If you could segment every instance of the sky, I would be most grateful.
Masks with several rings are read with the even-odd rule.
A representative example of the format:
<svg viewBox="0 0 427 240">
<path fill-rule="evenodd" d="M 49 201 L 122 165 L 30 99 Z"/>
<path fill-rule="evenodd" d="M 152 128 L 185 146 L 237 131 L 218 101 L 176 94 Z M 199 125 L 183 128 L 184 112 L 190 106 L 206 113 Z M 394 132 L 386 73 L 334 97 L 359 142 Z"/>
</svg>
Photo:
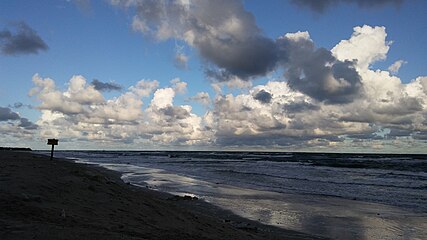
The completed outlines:
<svg viewBox="0 0 427 240">
<path fill-rule="evenodd" d="M 232 150 L 427 153 L 427 51 L 424 45 L 427 41 L 427 1 L 421 0 L 217 0 L 213 1 L 203 0 L 63 0 L 41 1 L 7 0 L 0 2 L 0 146 L 30 147 L 34 149 L 48 149 L 46 138 L 59 138 L 58 149 L 197 150 Z"/>
</svg>

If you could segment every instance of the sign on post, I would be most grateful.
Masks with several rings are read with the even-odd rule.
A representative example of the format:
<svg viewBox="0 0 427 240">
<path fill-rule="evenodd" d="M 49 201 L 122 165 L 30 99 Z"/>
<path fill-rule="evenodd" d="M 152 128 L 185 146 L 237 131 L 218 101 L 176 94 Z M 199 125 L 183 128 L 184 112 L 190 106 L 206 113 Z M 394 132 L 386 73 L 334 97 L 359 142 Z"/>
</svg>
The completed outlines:
<svg viewBox="0 0 427 240">
<path fill-rule="evenodd" d="M 51 145 L 58 145 L 58 139 L 48 139 L 48 143 L 46 144 Z"/>
<path fill-rule="evenodd" d="M 47 144 L 50 145 L 52 145 L 51 154 L 50 160 L 51 159 L 52 161 L 53 157 L 54 147 L 56 145 L 58 145 L 58 139 L 48 139 L 48 140 Z"/>
</svg>

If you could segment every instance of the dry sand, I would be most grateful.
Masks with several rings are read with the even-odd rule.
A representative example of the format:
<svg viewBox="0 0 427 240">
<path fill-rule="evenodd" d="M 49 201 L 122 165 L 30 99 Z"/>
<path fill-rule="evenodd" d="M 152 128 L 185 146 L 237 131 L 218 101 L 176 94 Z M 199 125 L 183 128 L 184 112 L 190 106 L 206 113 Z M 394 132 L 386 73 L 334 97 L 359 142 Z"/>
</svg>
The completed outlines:
<svg viewBox="0 0 427 240">
<path fill-rule="evenodd" d="M 124 239 L 284 239 L 321 239 L 300 233 L 263 225 L 240 218 L 224 210 L 219 209 L 199 200 L 187 200 L 151 190 L 128 185 L 121 180 L 119 174 L 102 168 L 82 164 L 78 164 L 68 160 L 55 159 L 51 162 L 48 157 L 23 152 L 7 151 L 0 151 L 0 239 Z"/>
</svg>

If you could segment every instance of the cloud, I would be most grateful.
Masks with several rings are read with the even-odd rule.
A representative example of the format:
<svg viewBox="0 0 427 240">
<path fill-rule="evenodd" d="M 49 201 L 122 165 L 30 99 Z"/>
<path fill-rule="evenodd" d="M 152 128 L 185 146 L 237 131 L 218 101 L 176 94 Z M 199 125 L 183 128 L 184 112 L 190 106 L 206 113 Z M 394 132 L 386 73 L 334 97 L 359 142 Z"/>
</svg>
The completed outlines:
<svg viewBox="0 0 427 240">
<path fill-rule="evenodd" d="M 203 58 L 229 74 L 245 79 L 251 78 L 255 76 L 263 76 L 274 68 L 277 61 L 276 51 L 274 41 L 263 36 L 260 30 L 256 25 L 254 16 L 245 10 L 241 2 L 236 0 L 230 0 L 212 1 L 204 0 L 191 2 L 187 1 L 158 1 L 142 0 L 138 1 L 114 0 L 110 2 L 115 6 L 131 7 L 135 8 L 137 13 L 134 17 L 132 25 L 135 31 L 139 31 L 146 35 L 155 37 L 159 40 L 166 40 L 172 38 L 183 41 L 196 49 Z M 181 64 L 185 58 L 181 55 L 177 55 Z"/>
<path fill-rule="evenodd" d="M 183 82 L 179 79 L 181 78 L 176 78 L 170 81 L 170 82 L 172 85 L 175 91 L 176 92 L 180 94 L 182 94 L 186 93 L 187 89 L 187 83 L 185 82 Z"/>
<path fill-rule="evenodd" d="M 7 55 L 34 54 L 36 54 L 40 51 L 44 51 L 48 50 L 47 44 L 41 39 L 39 35 L 24 22 L 22 22 L 12 25 L 16 30 L 15 32 L 6 29 L 0 32 L 0 49 L 2 54 Z"/>
<path fill-rule="evenodd" d="M 90 111 L 89 107 L 90 105 L 104 102 L 104 99 L 101 93 L 92 85 L 88 85 L 85 78 L 79 75 L 74 76 L 70 79 L 67 91 L 63 92 L 57 89 L 54 81 L 48 78 L 44 79 L 37 74 L 35 74 L 32 79 L 35 86 L 29 93 L 30 96 L 36 96 L 43 103 L 37 108 L 42 109 L 46 109 L 56 111 L 67 114 L 76 114 Z"/>
<path fill-rule="evenodd" d="M 12 109 L 5 107 L 0 107 L 0 121 L 17 120 L 21 119 L 20 118 L 20 116 L 16 113 L 10 110 Z"/>
<path fill-rule="evenodd" d="M 96 79 L 93 79 L 91 83 L 91 85 L 93 85 L 96 90 L 101 91 L 118 91 L 122 90 L 122 88 L 121 86 L 117 84 L 112 82 L 106 83 L 100 81 Z"/>
<path fill-rule="evenodd" d="M 141 80 L 134 86 L 132 86 L 128 89 L 133 93 L 134 93 L 140 97 L 147 97 L 159 87 L 159 82 L 156 80 L 151 81 L 149 80 Z"/>
<path fill-rule="evenodd" d="M 352 102 L 358 95 L 362 84 L 359 74 L 356 70 L 354 62 L 347 60 L 341 61 L 335 58 L 330 51 L 323 48 L 315 49 L 314 44 L 307 33 L 298 32 L 293 34 L 287 34 L 277 40 L 284 59 L 284 64 L 286 68 L 285 75 L 291 88 L 302 92 L 320 101 L 324 101 L 331 104 L 336 104 Z"/>
<path fill-rule="evenodd" d="M 387 34 L 385 28 L 379 26 L 373 27 L 366 25 L 362 26 L 358 26 L 353 28 L 354 31 L 350 39 L 340 41 L 331 51 L 336 58 L 341 61 L 352 61 L 356 60 L 356 66 L 360 69 L 367 69 L 369 65 L 382 60 L 386 59 L 386 55 L 390 48 L 391 42 L 386 40 Z"/>
<path fill-rule="evenodd" d="M 14 103 L 13 107 L 16 108 L 20 108 L 24 106 L 24 104 L 20 102 L 15 102 L 17 103 Z"/>
<path fill-rule="evenodd" d="M 23 130 L 21 129 L 28 130 L 34 130 L 38 128 L 38 126 L 26 118 L 21 117 L 18 113 L 14 112 L 9 108 L 5 107 L 0 107 L 0 131 L 4 129 L 5 121 L 6 123 L 10 123 L 12 124 L 7 124 L 10 129 L 10 132 L 5 132 L 4 135 L 9 135 L 10 133 L 17 134 Z M 19 121 L 19 124 L 15 123 Z"/>
<path fill-rule="evenodd" d="M 175 56 L 175 61 L 174 63 L 177 68 L 182 69 L 187 69 L 188 67 L 188 56 L 182 53 L 177 53 Z"/>
<path fill-rule="evenodd" d="M 313 104 L 303 100 L 304 101 L 297 101 L 286 104 L 283 106 L 286 113 L 298 113 L 312 111 L 316 111 L 320 110 L 320 106 Z"/>
<path fill-rule="evenodd" d="M 208 132 L 204 132 L 202 118 L 192 113 L 192 107 L 188 105 L 174 105 L 173 101 L 176 94 L 176 89 L 168 87 L 156 90 L 149 106 L 144 112 L 147 125 L 145 125 L 145 131 L 147 135 L 151 140 L 151 141 L 170 144 L 183 144 L 190 145 L 204 143 L 211 141 L 211 137 Z"/>
<path fill-rule="evenodd" d="M 25 104 L 21 102 L 17 102 L 12 105 L 9 104 L 8 106 L 9 108 L 13 108 L 18 109 L 26 107 L 26 108 L 31 109 L 33 108 L 32 105 L 28 104 Z"/>
<path fill-rule="evenodd" d="M 361 82 L 352 60 L 342 61 L 335 58 L 330 51 L 322 48 L 316 49 L 307 32 L 299 32 L 292 34 L 288 34 L 278 39 L 274 40 L 264 36 L 256 24 L 254 16 L 245 10 L 241 1 L 235 0 L 210 1 L 204 0 L 191 2 L 183 1 L 155 1 L 142 0 L 138 1 L 112 1 L 112 4 L 136 9 L 136 14 L 133 19 L 133 29 L 148 36 L 152 36 L 160 40 L 173 39 L 184 42 L 189 46 L 195 48 L 205 61 L 205 73 L 207 78 L 215 82 L 224 83 L 229 87 L 251 87 L 249 80 L 265 76 L 278 68 L 285 68 L 285 76 L 293 89 L 300 91 L 322 101 L 332 104 L 351 102 L 359 93 Z"/>
<path fill-rule="evenodd" d="M 255 99 L 263 103 L 270 103 L 272 98 L 272 95 L 268 92 L 263 89 L 262 89 L 254 95 L 254 99 Z"/>
<path fill-rule="evenodd" d="M 21 127 L 27 130 L 34 130 L 38 128 L 38 125 L 33 123 L 33 122 L 30 121 L 26 118 L 21 118 L 20 121 L 19 127 Z"/>
<path fill-rule="evenodd" d="M 407 62 L 403 60 L 399 60 L 395 62 L 390 66 L 389 66 L 388 70 L 392 73 L 395 74 L 397 74 L 402 66 L 403 65 L 407 63 Z"/>
<path fill-rule="evenodd" d="M 423 110 L 422 99 L 419 98 L 403 96 L 403 97 L 396 99 L 393 100 L 395 101 L 388 102 L 385 104 L 383 104 L 378 107 L 373 109 L 376 113 L 382 114 L 393 115 L 401 116 L 402 115 L 406 115 L 422 111 Z"/>
<path fill-rule="evenodd" d="M 158 89 L 154 94 L 154 96 L 151 102 L 151 105 L 157 108 L 165 108 L 173 105 L 173 99 L 175 96 L 175 91 L 171 88 L 164 88 L 162 89 Z"/>
<path fill-rule="evenodd" d="M 178 79 L 171 80 L 171 86 L 158 89 L 159 81 L 141 80 L 119 96 L 107 99 L 91 85 L 87 84 L 85 78 L 81 76 L 73 76 L 69 81 L 67 89 L 63 90 L 57 88 L 54 80 L 34 75 L 33 80 L 35 87 L 30 91 L 30 95 L 37 98 L 40 102 L 39 108 L 42 114 L 37 123 L 41 137 L 60 137 L 67 141 L 84 141 L 114 144 L 134 144 L 143 142 L 152 146 L 160 143 L 165 144 L 190 145 L 208 141 L 210 138 L 202 131 L 203 127 L 202 118 L 192 113 L 191 105 L 175 105 L 173 100 L 176 94 L 184 92 L 187 84 Z M 154 93 L 149 105 L 144 107 L 143 99 Z M 22 120 L 21 125 L 27 128 L 35 127 Z"/>
<path fill-rule="evenodd" d="M 211 104 L 211 100 L 209 94 L 206 92 L 199 92 L 194 96 L 189 98 L 189 100 L 198 102 L 204 106 L 209 106 Z"/>
<path fill-rule="evenodd" d="M 398 6 L 404 2 L 404 0 L 291 0 L 291 4 L 292 3 L 300 7 L 305 7 L 316 12 L 322 13 L 326 11 L 327 9 L 336 5 L 344 3 L 349 4 L 357 4 L 359 7 L 364 8 L 369 8 L 382 7 L 386 5 L 393 5 Z"/>
<path fill-rule="evenodd" d="M 427 76 L 425 77 L 419 77 L 414 81 L 414 85 L 417 84 L 420 86 L 421 86 L 421 87 L 425 94 L 426 93 L 427 95 Z"/>
<path fill-rule="evenodd" d="M 261 146 L 290 146 L 294 149 L 310 147 L 321 148 L 349 147 L 360 146 L 371 141 L 380 139 L 386 144 L 397 144 L 387 141 L 391 139 L 399 139 L 400 143 L 410 148 L 412 139 L 421 139 L 425 136 L 427 119 L 427 77 L 419 77 L 407 84 L 386 71 L 371 69 L 373 63 L 386 57 L 390 44 L 386 39 L 385 28 L 364 26 L 355 28 L 350 39 L 341 41 L 331 52 L 315 49 L 307 33 L 302 32 L 284 35 L 282 46 L 294 49 L 284 51 L 288 58 L 295 58 L 283 64 L 291 63 L 304 70 L 305 62 L 317 56 L 328 61 L 313 61 L 324 63 L 310 71 L 321 72 L 325 71 L 336 79 L 357 79 L 357 91 L 329 96 L 322 101 L 322 94 L 310 92 L 309 85 L 296 87 L 285 82 L 273 81 L 249 89 L 249 93 L 219 95 L 215 98 L 214 109 L 206 114 L 206 120 L 210 129 L 214 131 L 217 144 L 225 146 L 254 145 Z M 316 82 L 306 82 L 314 85 L 322 91 L 322 86 L 328 86 L 327 82 L 322 82 L 322 74 L 317 74 Z M 269 94 L 264 94 L 269 101 L 260 101 L 253 97 L 263 91 Z M 382 129 L 389 130 L 389 135 L 375 134 Z M 299 75 L 307 79 L 306 70 Z M 370 41 L 374 46 L 370 47 L 365 44 Z M 344 101 L 350 95 L 352 101 Z M 295 43 L 300 47 L 290 47 Z M 363 54 L 358 52 L 365 48 Z M 330 105 L 332 99 L 336 103 Z M 345 85 L 341 90 L 346 90 Z"/>
<path fill-rule="evenodd" d="M 235 96 L 229 94 L 224 96 L 219 94 L 214 101 L 214 108 L 208 115 L 207 122 L 210 129 L 214 129 L 217 143 L 222 145 L 232 139 L 236 140 L 236 143 L 247 141 L 242 139 L 252 139 L 256 137 L 259 141 L 263 138 L 267 141 L 267 136 L 286 136 L 288 119 L 283 113 L 283 109 L 280 106 L 287 97 L 298 96 L 302 94 L 292 92 L 285 82 L 270 82 L 264 86 L 258 86 L 253 89 L 247 94 L 242 94 Z M 252 97 L 262 90 L 270 93 L 272 98 L 270 103 L 264 103 Z"/>
</svg>

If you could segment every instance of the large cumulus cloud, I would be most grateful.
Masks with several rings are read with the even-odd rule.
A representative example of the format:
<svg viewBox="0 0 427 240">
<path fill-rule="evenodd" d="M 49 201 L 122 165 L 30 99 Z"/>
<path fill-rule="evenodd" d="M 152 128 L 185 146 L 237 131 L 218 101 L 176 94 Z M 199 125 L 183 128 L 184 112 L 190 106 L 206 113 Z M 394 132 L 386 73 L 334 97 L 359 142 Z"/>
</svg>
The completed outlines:
<svg viewBox="0 0 427 240">
<path fill-rule="evenodd" d="M 132 86 L 125 92 L 116 97 L 105 99 L 101 92 L 95 89 L 94 85 L 88 84 L 84 76 L 73 76 L 69 81 L 67 89 L 63 90 L 56 87 L 54 80 L 36 75 L 32 78 L 35 86 L 29 93 L 41 102 L 37 107 L 43 113 L 38 122 L 40 129 L 40 134 L 43 138 L 52 137 L 59 137 L 66 141 L 89 141 L 101 143 L 109 142 L 111 144 L 121 143 L 126 144 L 146 143 L 151 147 L 158 143 L 179 145 L 186 144 L 197 144 L 209 140 L 202 131 L 202 119 L 193 113 L 190 105 L 174 105 L 173 100 L 176 94 L 185 93 L 186 83 L 178 79 L 172 79 L 170 87 L 159 88 L 159 81 L 141 80 Z M 144 109 L 143 99 L 152 96 L 151 103 Z"/>
</svg>

